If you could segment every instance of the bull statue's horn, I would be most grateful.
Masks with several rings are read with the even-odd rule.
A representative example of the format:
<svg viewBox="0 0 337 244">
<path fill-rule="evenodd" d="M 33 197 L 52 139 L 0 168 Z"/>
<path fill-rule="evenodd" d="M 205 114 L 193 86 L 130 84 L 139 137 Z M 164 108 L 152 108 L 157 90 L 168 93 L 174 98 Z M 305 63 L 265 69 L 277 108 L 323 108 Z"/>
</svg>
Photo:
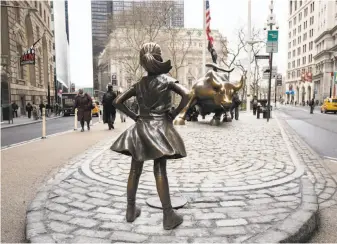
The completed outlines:
<svg viewBox="0 0 337 244">
<path fill-rule="evenodd" d="M 229 73 L 233 71 L 235 69 L 233 68 L 229 70 L 226 70 L 222 68 L 220 68 L 217 64 L 213 63 L 207 63 L 205 66 L 207 67 L 214 68 L 220 71 Z"/>
<path fill-rule="evenodd" d="M 247 79 L 243 77 L 245 76 L 242 76 L 241 79 L 238 84 L 231 84 L 233 85 L 233 89 L 236 91 L 238 91 L 242 88 L 245 81 L 243 80 Z"/>
</svg>

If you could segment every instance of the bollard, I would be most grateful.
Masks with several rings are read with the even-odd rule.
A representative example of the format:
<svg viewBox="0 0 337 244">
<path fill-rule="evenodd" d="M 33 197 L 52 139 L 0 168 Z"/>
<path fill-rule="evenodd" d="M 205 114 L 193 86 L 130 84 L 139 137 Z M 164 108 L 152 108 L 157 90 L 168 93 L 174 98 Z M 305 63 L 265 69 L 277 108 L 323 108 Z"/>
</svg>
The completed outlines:
<svg viewBox="0 0 337 244">
<path fill-rule="evenodd" d="M 41 139 L 46 139 L 46 113 L 45 115 L 46 109 L 44 108 L 42 108 L 42 135 Z"/>
<path fill-rule="evenodd" d="M 75 114 L 74 119 L 75 117 L 74 122 L 74 130 L 77 130 L 77 124 L 78 126 L 77 117 L 77 109 L 78 111 L 77 107 L 75 110 Z"/>
</svg>

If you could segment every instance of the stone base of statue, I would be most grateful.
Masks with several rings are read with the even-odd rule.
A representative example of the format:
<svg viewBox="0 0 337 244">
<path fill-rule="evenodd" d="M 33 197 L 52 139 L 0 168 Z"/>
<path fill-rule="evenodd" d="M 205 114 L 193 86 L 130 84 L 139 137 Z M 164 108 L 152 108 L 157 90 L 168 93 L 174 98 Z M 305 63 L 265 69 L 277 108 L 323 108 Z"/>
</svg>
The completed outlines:
<svg viewBox="0 0 337 244">
<path fill-rule="evenodd" d="M 171 197 L 171 202 L 173 210 L 174 209 L 178 209 L 183 207 L 187 204 L 187 200 L 185 198 L 181 197 Z M 147 199 L 146 202 L 149 206 L 155 208 L 162 209 L 162 205 L 160 200 L 158 196 L 154 197 L 152 197 Z"/>
</svg>

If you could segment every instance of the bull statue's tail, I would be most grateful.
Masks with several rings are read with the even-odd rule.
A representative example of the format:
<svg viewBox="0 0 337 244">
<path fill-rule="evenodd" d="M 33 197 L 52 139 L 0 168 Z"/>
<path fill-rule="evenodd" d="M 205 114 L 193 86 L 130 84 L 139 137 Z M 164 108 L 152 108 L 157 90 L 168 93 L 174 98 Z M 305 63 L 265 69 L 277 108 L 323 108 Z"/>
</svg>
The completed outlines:
<svg viewBox="0 0 337 244">
<path fill-rule="evenodd" d="M 225 72 L 230 73 L 235 69 L 233 68 L 229 70 L 224 69 L 219 67 L 217 64 L 213 63 L 208 63 L 204 66 L 208 67 L 221 71 Z"/>
</svg>

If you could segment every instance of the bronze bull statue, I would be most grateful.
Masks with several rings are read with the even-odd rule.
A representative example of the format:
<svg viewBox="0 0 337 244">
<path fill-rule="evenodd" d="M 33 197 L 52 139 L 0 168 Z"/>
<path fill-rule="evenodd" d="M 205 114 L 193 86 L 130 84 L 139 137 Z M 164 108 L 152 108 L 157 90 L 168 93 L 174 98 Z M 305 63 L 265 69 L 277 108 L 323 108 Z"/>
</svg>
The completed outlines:
<svg viewBox="0 0 337 244">
<path fill-rule="evenodd" d="M 210 70 L 194 84 L 191 91 L 189 95 L 190 98 L 188 103 L 186 106 L 178 116 L 178 117 L 174 122 L 175 125 L 184 125 L 186 118 L 186 114 L 189 109 L 194 106 L 197 106 L 201 115 L 204 116 L 211 113 L 215 113 L 211 123 L 212 124 L 220 125 L 221 114 L 225 115 L 224 121 L 230 120 L 229 115 L 227 118 L 227 113 L 230 109 L 232 102 L 232 97 L 234 93 L 238 91 L 242 88 L 245 81 L 244 76 L 242 76 L 238 84 L 234 84 L 230 83 L 223 73 L 215 71 L 216 70 L 227 72 L 231 72 L 235 69 L 229 70 L 225 70 L 220 68 L 215 64 L 207 64 L 206 67 L 211 67 L 215 70 Z"/>
</svg>

